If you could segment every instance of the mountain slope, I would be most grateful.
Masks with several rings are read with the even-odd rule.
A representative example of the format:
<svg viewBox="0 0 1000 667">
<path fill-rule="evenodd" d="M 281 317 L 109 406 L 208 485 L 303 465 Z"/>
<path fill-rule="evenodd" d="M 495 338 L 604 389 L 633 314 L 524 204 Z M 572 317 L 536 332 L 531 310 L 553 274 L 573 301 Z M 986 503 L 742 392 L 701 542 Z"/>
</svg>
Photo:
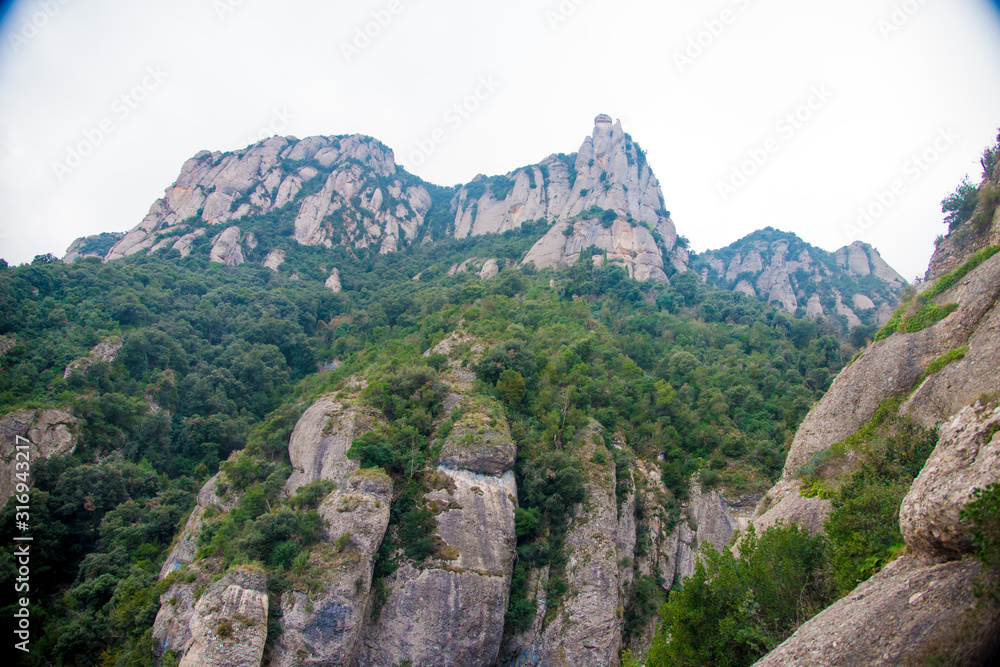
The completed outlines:
<svg viewBox="0 0 1000 667">
<path fill-rule="evenodd" d="M 877 250 L 866 244 L 857 242 L 831 253 L 810 245 L 795 235 L 768 227 L 749 235 L 722 249 L 709 251 L 694 258 L 691 266 L 706 280 L 766 302 L 775 302 L 788 313 L 798 312 L 813 317 L 825 317 L 840 321 L 846 330 L 862 325 L 885 324 L 891 315 L 906 281 L 883 260 Z"/>
</svg>

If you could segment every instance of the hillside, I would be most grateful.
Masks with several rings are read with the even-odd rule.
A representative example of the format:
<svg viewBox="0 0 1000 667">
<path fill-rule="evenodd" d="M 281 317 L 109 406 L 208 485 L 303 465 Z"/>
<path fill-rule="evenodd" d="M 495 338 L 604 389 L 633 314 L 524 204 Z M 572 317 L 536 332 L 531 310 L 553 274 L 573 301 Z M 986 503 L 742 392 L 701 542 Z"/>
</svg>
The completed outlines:
<svg viewBox="0 0 1000 667">
<path fill-rule="evenodd" d="M 885 262 L 874 248 L 859 241 L 831 253 L 806 243 L 796 235 L 768 228 L 753 233 L 720 250 L 711 250 L 692 259 L 692 268 L 700 273 L 703 279 L 769 303 L 774 301 L 787 312 L 814 317 L 823 317 L 837 321 L 846 332 L 860 326 L 877 327 L 887 323 L 907 282 Z"/>
</svg>

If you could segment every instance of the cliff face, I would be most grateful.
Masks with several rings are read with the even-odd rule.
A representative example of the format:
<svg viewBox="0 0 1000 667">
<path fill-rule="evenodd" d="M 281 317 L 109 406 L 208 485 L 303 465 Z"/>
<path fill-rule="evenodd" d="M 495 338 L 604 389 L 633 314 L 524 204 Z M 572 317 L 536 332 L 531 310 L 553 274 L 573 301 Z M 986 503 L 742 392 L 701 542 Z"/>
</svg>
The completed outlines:
<svg viewBox="0 0 1000 667">
<path fill-rule="evenodd" d="M 6 415 L 0 420 L 0 503 L 5 503 L 14 493 L 18 481 L 15 476 L 17 459 L 18 445 L 27 445 L 30 461 L 55 455 L 68 455 L 73 453 L 77 443 L 76 429 L 80 421 L 67 411 L 53 409 L 19 410 Z"/>
<path fill-rule="evenodd" d="M 622 261 L 638 279 L 666 280 L 663 267 L 671 264 L 679 270 L 686 270 L 686 253 L 676 250 L 677 232 L 664 203 L 659 183 L 653 174 L 642 151 L 622 129 L 620 122 L 614 123 L 606 114 L 596 117 L 594 132 L 573 156 L 552 155 L 538 164 L 490 179 L 479 177 L 456 194 L 451 205 L 455 211 L 454 233 L 457 238 L 516 229 L 526 222 L 543 219 L 557 223 L 580 218 L 580 225 L 556 225 L 524 260 L 540 268 L 574 263 L 583 249 L 593 244 L 612 253 L 609 261 Z M 602 227 L 586 214 L 592 210 L 611 211 L 615 217 Z"/>
<path fill-rule="evenodd" d="M 928 273 L 939 281 L 923 285 L 922 294 L 933 298 L 915 299 L 901 308 L 900 316 L 914 318 L 936 306 L 947 315 L 929 327 L 925 321 L 906 332 L 898 332 L 876 342 L 837 377 L 827 394 L 803 421 L 792 445 L 782 478 L 758 509 L 754 522 L 760 529 L 781 520 L 794 521 L 820 532 L 830 507 L 829 502 L 800 495 L 799 471 L 811 458 L 857 432 L 887 398 L 902 398 L 900 412 L 926 427 L 939 428 L 938 444 L 902 502 L 898 521 L 909 552 L 807 623 L 758 665 L 922 664 L 934 657 L 951 656 L 955 664 L 984 664 L 997 648 L 1000 613 L 995 605 L 980 605 L 974 593 L 981 565 L 973 559 L 970 526 L 959 517 L 976 490 L 1000 482 L 998 459 L 1000 410 L 996 405 L 1000 384 L 996 371 L 1000 357 L 1000 254 L 970 253 L 993 245 L 994 226 L 980 227 L 977 235 L 961 228 L 939 246 Z M 979 220 L 996 220 L 997 211 L 990 209 Z"/>
<path fill-rule="evenodd" d="M 807 244 L 795 235 L 768 228 L 752 234 L 722 249 L 708 252 L 695 258 L 693 266 L 703 279 L 769 303 L 774 303 L 789 313 L 796 313 L 801 307 L 808 316 L 841 319 L 848 329 L 863 324 L 885 324 L 899 300 L 899 294 L 907 282 L 886 263 L 872 246 L 858 242 L 831 253 Z"/>
<path fill-rule="evenodd" d="M 337 137 L 311 137 L 300 141 L 292 137 L 273 137 L 237 152 L 226 153 L 202 151 L 185 163 L 177 180 L 154 205 L 142 222 L 114 244 L 105 257 L 106 262 L 137 253 L 175 247 L 184 256 L 198 237 L 207 233 L 216 237 L 216 225 L 229 225 L 213 245 L 213 261 L 234 265 L 242 262 L 241 254 L 254 248 L 256 243 L 241 234 L 235 223 L 254 216 L 279 215 L 293 222 L 293 239 L 302 245 L 321 246 L 347 245 L 360 248 L 375 247 L 382 253 L 395 251 L 414 238 L 432 204 L 428 191 L 396 168 L 392 151 L 369 137 L 354 135 Z"/>
</svg>

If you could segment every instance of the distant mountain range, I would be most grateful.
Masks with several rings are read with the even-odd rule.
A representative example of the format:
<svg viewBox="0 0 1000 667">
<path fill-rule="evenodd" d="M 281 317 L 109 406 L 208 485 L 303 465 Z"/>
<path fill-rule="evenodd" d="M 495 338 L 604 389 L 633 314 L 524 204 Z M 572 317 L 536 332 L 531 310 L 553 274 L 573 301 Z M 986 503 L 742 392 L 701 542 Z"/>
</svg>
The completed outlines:
<svg viewBox="0 0 1000 667">
<path fill-rule="evenodd" d="M 704 279 L 799 314 L 837 319 L 846 327 L 886 322 L 906 282 L 871 246 L 856 243 L 831 253 L 811 246 L 794 235 L 767 228 L 723 248 L 692 257 L 678 233 L 656 178 L 640 146 L 610 116 L 598 115 L 592 133 L 574 154 L 554 154 L 537 163 L 494 177 L 480 175 L 462 187 L 435 187 L 396 165 L 392 150 L 371 137 L 356 135 L 305 138 L 273 137 L 233 153 L 201 151 L 183 165 L 179 176 L 136 227 L 124 234 L 107 233 L 79 239 L 70 246 L 63 261 L 97 255 L 107 262 L 135 254 L 175 250 L 185 257 L 203 236 L 212 243 L 212 261 L 232 265 L 255 260 L 275 270 L 284 260 L 283 244 L 328 247 L 343 246 L 355 252 L 393 253 L 415 244 L 501 233 L 538 222 L 541 236 L 520 262 L 540 269 L 575 264 L 584 250 L 595 246 L 600 252 L 592 260 L 622 265 L 634 279 L 666 282 L 673 273 L 694 270 Z M 262 228 L 283 241 L 257 251 Z"/>
</svg>

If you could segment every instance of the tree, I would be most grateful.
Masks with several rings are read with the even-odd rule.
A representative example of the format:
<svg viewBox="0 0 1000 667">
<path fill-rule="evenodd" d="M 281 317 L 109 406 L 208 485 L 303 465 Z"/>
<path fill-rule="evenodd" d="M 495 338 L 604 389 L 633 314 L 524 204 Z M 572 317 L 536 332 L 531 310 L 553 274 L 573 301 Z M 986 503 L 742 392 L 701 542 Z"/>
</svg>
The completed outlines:
<svg viewBox="0 0 1000 667">
<path fill-rule="evenodd" d="M 525 393 L 525 381 L 522 375 L 518 372 L 510 369 L 505 369 L 500 375 L 497 385 L 497 389 L 504 401 L 510 404 L 515 404 L 519 403 L 523 400 Z"/>
<path fill-rule="evenodd" d="M 942 212 L 946 213 L 944 221 L 949 225 L 949 231 L 956 229 L 961 223 L 971 218 L 978 204 L 979 194 L 978 188 L 972 184 L 967 175 L 953 193 L 949 194 L 942 202 Z"/>
</svg>

